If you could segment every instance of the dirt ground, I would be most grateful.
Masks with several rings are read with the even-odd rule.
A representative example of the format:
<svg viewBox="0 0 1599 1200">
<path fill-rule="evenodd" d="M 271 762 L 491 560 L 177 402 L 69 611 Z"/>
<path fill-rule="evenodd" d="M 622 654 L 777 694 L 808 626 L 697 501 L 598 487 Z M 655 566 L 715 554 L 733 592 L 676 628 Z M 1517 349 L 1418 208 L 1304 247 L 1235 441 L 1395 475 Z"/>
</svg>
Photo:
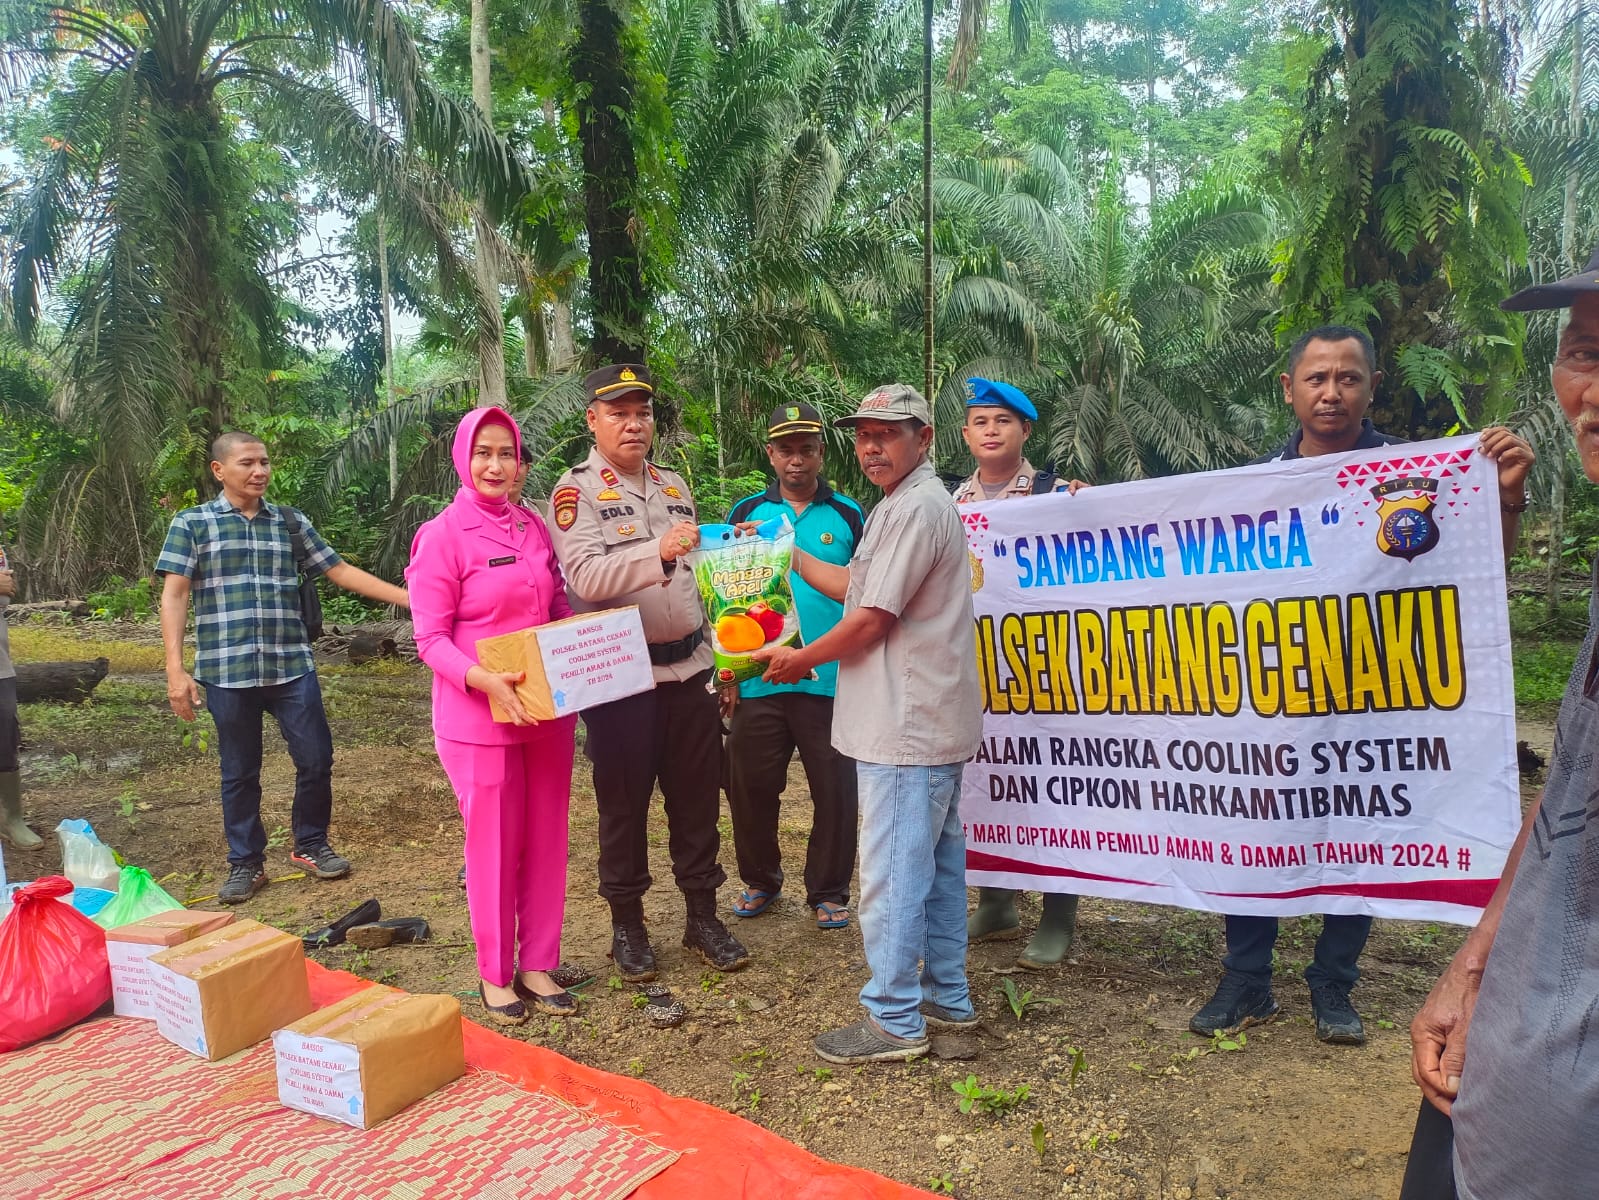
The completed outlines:
<svg viewBox="0 0 1599 1200">
<path fill-rule="evenodd" d="M 1407 1023 L 1464 932 L 1453 927 L 1379 921 L 1362 963 L 1365 977 L 1354 996 L 1371 1036 L 1365 1048 L 1328 1048 L 1315 1041 L 1302 972 L 1320 924 L 1316 917 L 1284 921 L 1275 981 L 1283 1017 L 1227 1050 L 1187 1033 L 1187 1018 L 1215 986 L 1222 920 L 1207 914 L 1084 899 L 1073 958 L 1051 973 L 1013 972 L 1019 942 L 973 946 L 969 970 L 984 1022 L 974 1059 L 830 1070 L 809 1048 L 814 1033 L 857 1017 L 856 993 L 866 976 L 859 930 L 817 931 L 801 902 L 784 897 L 762 918 L 729 923 L 755 956 L 747 970 L 723 977 L 681 948 L 682 908 L 671 878 L 659 806 L 651 838 L 657 883 L 645 902 L 663 978 L 691 1009 L 685 1026 L 657 1032 L 636 1011 L 634 991 L 608 972 L 608 913 L 595 893 L 595 812 L 586 763 L 580 755 L 573 790 L 565 957 L 598 971 L 576 1020 L 538 1018 L 513 1033 L 596 1067 L 637 1077 L 738 1113 L 825 1157 L 968 1200 L 1053 1196 L 1249 1200 L 1371 1200 L 1396 1196 L 1419 1094 L 1409 1080 Z M 328 884 L 293 876 L 286 833 L 293 773 L 280 739 L 268 733 L 264 807 L 272 884 L 241 911 L 300 934 L 375 895 L 387 916 L 424 915 L 434 926 L 431 944 L 365 952 L 345 946 L 317 953 L 324 964 L 412 990 L 455 992 L 473 1015 L 476 977 L 463 896 L 456 884 L 463 840 L 456 806 L 432 749 L 425 670 L 391 663 L 360 667 L 327 664 L 321 675 L 337 749 L 333 844 L 357 864 L 352 877 Z M 154 627 L 53 624 L 19 625 L 11 636 L 18 661 L 109 655 L 114 670 L 86 706 L 24 705 L 26 805 L 41 833 L 68 817 L 86 817 L 129 861 L 145 866 L 180 900 L 212 897 L 225 871 L 214 748 L 201 725 L 192 737 L 167 710 Z M 787 862 L 802 863 L 809 805 L 796 767 L 781 824 Z M 953 1085 L 973 1074 L 982 1087 L 1026 1093 L 1008 1112 L 962 1114 Z M 53 837 L 42 852 L 7 855 L 13 880 L 59 868 Z M 1545 754 L 1552 738 L 1551 713 L 1523 713 L 1521 736 Z M 1016 1018 L 1000 991 L 1004 978 L 1044 999 Z M 1024 925 L 1037 919 L 1037 897 L 1023 898 Z M 724 805 L 722 862 L 733 863 Z M 721 890 L 724 909 L 738 890 L 733 881 Z"/>
</svg>

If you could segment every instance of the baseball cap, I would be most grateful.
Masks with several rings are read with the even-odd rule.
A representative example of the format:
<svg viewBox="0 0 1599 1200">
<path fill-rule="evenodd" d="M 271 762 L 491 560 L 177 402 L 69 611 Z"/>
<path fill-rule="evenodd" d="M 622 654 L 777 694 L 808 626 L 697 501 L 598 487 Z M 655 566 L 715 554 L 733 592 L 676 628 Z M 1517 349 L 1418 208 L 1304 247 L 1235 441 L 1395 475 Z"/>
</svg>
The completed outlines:
<svg viewBox="0 0 1599 1200">
<path fill-rule="evenodd" d="M 819 434 L 823 432 L 822 420 L 819 411 L 809 404 L 802 402 L 794 404 L 779 404 L 772 411 L 769 418 L 767 434 L 769 439 L 795 434 Z"/>
<path fill-rule="evenodd" d="M 588 404 L 611 399 L 618 399 L 628 392 L 642 392 L 648 397 L 653 397 L 654 389 L 653 376 L 647 368 L 639 364 L 616 364 L 596 369 L 585 376 L 583 383 Z"/>
<path fill-rule="evenodd" d="M 1502 310 L 1519 312 L 1562 308 L 1571 306 L 1581 295 L 1599 293 L 1599 248 L 1596 249 L 1584 270 L 1561 279 L 1523 289 L 1501 302 L 1499 306 Z"/>
<path fill-rule="evenodd" d="M 966 407 L 1002 407 L 1010 410 L 1029 421 L 1036 421 L 1038 414 L 1035 406 L 1024 393 L 1012 385 L 979 377 L 972 377 L 967 380 L 968 398 Z"/>
<path fill-rule="evenodd" d="M 896 383 L 878 387 L 864 397 L 854 413 L 834 420 L 835 427 L 849 428 L 864 420 L 901 421 L 916 420 L 928 425 L 932 425 L 932 413 L 927 400 L 915 389 L 909 385 Z"/>
</svg>

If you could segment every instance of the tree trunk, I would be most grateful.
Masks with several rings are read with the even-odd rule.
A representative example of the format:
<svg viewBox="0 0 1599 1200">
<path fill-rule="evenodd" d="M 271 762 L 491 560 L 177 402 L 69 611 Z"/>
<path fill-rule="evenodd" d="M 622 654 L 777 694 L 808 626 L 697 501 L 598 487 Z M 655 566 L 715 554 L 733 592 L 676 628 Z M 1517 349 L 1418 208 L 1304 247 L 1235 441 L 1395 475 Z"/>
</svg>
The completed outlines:
<svg viewBox="0 0 1599 1200">
<path fill-rule="evenodd" d="M 480 296 L 478 351 L 480 363 L 479 406 L 506 406 L 506 380 L 504 360 L 504 333 L 500 283 L 501 272 L 498 252 L 493 239 L 493 225 L 483 207 L 479 205 L 475 208 L 476 273 Z M 493 104 L 487 6 L 489 0 L 471 0 L 470 19 L 470 51 L 473 100 L 487 124 L 493 124 Z"/>
<path fill-rule="evenodd" d="M 374 212 L 380 292 L 382 360 L 383 404 L 385 408 L 392 407 L 395 397 L 393 381 L 393 339 L 392 296 L 383 205 L 384 197 L 381 188 L 377 192 Z M 388 495 L 391 502 L 396 498 L 399 485 L 398 432 L 389 438 L 387 450 L 388 464 Z M 377 123 L 375 96 L 368 92 L 368 117 L 373 126 Z"/>
<path fill-rule="evenodd" d="M 933 246 L 933 130 L 932 122 L 933 92 L 932 77 L 934 0 L 923 0 L 922 89 L 922 226 L 923 370 L 924 396 L 930 406 L 934 403 L 935 313 Z"/>
<path fill-rule="evenodd" d="M 570 69 L 578 94 L 578 120 L 585 176 L 585 221 L 588 237 L 590 294 L 594 325 L 590 354 L 595 363 L 642 362 L 645 354 L 647 302 L 636 238 L 637 219 L 634 204 L 638 173 L 630 125 L 636 80 L 622 43 L 623 15 L 609 0 L 579 0 L 579 34 L 570 56 Z"/>
<path fill-rule="evenodd" d="M 18 703 L 57 702 L 80 702 L 86 700 L 108 671 L 110 661 L 102 657 L 91 661 L 28 663 L 15 664 Z"/>
<path fill-rule="evenodd" d="M 1557 615 L 1561 599 L 1561 582 L 1563 566 L 1564 512 L 1566 497 L 1566 466 L 1563 445 L 1560 460 L 1553 464 L 1554 469 L 1548 538 L 1548 557 L 1546 565 L 1545 598 L 1546 614 L 1552 618 Z"/>
<path fill-rule="evenodd" d="M 1579 262 L 1579 248 L 1575 245 L 1580 177 L 1578 158 L 1581 150 L 1584 112 L 1582 87 L 1586 56 L 1584 0 L 1572 0 L 1571 32 L 1573 37 L 1570 108 L 1569 112 L 1568 155 L 1563 203 L 1560 249 L 1564 265 L 1569 270 L 1575 270 Z"/>
</svg>

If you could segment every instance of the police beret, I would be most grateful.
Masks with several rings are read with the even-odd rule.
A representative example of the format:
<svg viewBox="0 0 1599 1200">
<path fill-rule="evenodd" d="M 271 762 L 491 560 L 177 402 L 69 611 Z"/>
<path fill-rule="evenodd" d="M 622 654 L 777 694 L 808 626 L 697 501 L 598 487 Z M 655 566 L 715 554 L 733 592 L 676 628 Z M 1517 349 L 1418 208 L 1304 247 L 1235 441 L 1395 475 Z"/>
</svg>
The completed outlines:
<svg viewBox="0 0 1599 1200">
<path fill-rule="evenodd" d="M 973 376 L 967 380 L 968 396 L 967 407 L 1002 407 L 1010 410 L 1029 421 L 1036 421 L 1038 414 L 1035 406 L 1022 391 L 1011 385 Z"/>
<path fill-rule="evenodd" d="M 648 397 L 652 397 L 654 392 L 653 377 L 647 368 L 639 364 L 616 364 L 597 369 L 585 376 L 583 383 L 588 403 L 620 398 L 629 392 L 642 392 Z"/>
</svg>

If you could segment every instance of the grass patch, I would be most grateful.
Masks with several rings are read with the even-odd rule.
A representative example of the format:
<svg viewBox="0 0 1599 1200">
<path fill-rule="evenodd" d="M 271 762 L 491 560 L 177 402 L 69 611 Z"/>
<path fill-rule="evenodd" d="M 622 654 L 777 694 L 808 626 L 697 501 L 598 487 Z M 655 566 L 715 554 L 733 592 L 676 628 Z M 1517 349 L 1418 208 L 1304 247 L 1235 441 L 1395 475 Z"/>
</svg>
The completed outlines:
<svg viewBox="0 0 1599 1200">
<path fill-rule="evenodd" d="M 35 619 L 13 625 L 10 630 L 10 641 L 13 658 L 18 662 L 82 661 L 103 657 L 109 659 L 112 672 L 140 672 L 163 671 L 165 663 L 164 651 L 159 643 L 138 642 L 114 637 L 114 627 L 103 624 L 81 625 Z"/>
<path fill-rule="evenodd" d="M 1516 703 L 1521 704 L 1557 702 L 1562 698 L 1580 646 L 1579 642 L 1547 641 L 1536 644 L 1516 646 L 1513 650 L 1513 659 Z"/>
<path fill-rule="evenodd" d="M 196 754 L 196 749 L 183 747 L 182 736 L 192 728 L 179 721 L 168 706 L 164 681 L 120 681 L 107 678 L 87 701 L 77 704 L 41 703 L 21 705 L 19 714 L 26 748 L 75 758 L 87 762 L 124 751 L 137 751 L 142 762 L 169 761 Z"/>
</svg>

